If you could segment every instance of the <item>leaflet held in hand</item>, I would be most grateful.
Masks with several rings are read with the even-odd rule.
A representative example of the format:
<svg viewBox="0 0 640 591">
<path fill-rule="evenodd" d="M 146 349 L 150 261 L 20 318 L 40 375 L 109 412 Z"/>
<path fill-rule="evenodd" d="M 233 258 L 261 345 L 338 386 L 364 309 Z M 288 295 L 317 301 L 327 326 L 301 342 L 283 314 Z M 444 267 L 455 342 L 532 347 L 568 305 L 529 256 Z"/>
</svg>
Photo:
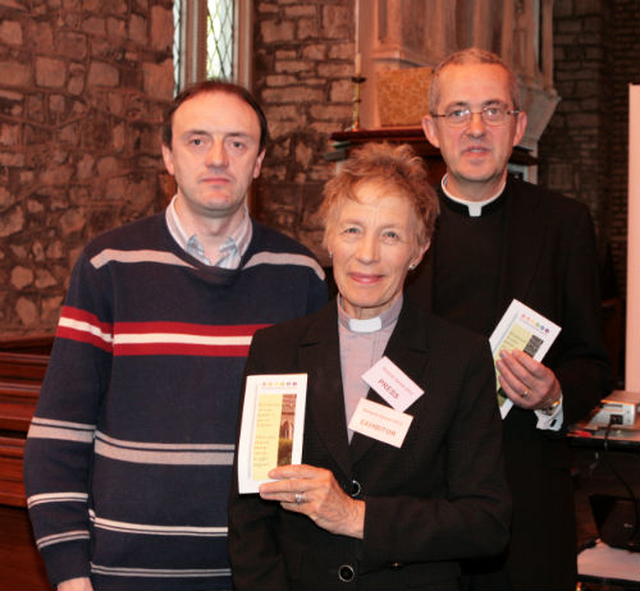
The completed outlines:
<svg viewBox="0 0 640 591">
<path fill-rule="evenodd" d="M 268 476 L 269 471 L 280 465 L 297 464 L 301 463 L 307 384 L 307 374 L 269 374 L 247 376 L 238 449 L 238 481 L 240 494 L 257 493 L 260 483 L 272 481 Z"/>
<path fill-rule="evenodd" d="M 509 352 L 514 349 L 519 349 L 540 363 L 562 329 L 557 325 L 518 300 L 514 299 L 501 319 L 490 338 L 491 348 L 495 363 L 499 358 L 500 352 L 505 351 Z M 496 369 L 496 377 L 498 396 L 498 401 L 502 418 L 504 419 L 513 405 L 512 401 L 504 395 L 497 380 L 498 373 Z"/>
</svg>

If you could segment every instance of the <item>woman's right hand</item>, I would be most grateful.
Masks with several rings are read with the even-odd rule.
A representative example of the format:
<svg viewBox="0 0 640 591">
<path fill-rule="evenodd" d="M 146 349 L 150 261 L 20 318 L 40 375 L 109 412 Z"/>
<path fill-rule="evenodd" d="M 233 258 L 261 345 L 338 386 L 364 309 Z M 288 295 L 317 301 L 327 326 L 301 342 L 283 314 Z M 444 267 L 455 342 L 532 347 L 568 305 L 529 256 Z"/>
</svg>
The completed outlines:
<svg viewBox="0 0 640 591">
<path fill-rule="evenodd" d="M 284 509 L 306 515 L 320 527 L 332 533 L 363 539 L 364 529 L 365 505 L 364 501 L 352 499 L 342 490 L 331 471 L 305 464 L 282 466 L 269 471 L 269 477 L 276 481 L 264 483 L 260 486 L 260 496 L 266 500 L 279 501 Z"/>
</svg>

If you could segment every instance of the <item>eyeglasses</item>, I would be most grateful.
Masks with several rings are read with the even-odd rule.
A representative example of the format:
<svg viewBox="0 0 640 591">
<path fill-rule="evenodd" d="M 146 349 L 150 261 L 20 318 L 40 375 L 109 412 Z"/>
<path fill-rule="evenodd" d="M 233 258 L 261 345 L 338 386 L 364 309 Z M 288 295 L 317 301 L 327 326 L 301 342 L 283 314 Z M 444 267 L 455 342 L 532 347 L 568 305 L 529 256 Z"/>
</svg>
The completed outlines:
<svg viewBox="0 0 640 591">
<path fill-rule="evenodd" d="M 431 114 L 435 118 L 443 118 L 450 126 L 459 127 L 470 123 L 474 114 L 480 114 L 483 123 L 490 126 L 499 126 L 505 123 L 508 115 L 516 115 L 521 112 L 518 110 L 510 110 L 503 106 L 485 106 L 479 111 L 472 111 L 469 107 L 461 108 L 453 108 L 443 114 Z"/>
</svg>

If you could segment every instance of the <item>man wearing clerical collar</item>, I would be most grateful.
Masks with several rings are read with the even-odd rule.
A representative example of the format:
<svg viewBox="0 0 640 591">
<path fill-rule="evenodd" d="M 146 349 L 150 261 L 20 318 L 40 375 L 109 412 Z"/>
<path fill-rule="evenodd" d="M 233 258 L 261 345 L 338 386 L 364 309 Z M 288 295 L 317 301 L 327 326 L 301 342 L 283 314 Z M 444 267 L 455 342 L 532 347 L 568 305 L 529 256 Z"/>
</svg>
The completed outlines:
<svg viewBox="0 0 640 591">
<path fill-rule="evenodd" d="M 448 170 L 439 187 L 441 213 L 430 252 L 409 282 L 406 296 L 432 311 L 489 337 L 514 297 L 562 327 L 560 335 L 541 364 L 519 350 L 502 354 L 496 364 L 500 388 L 515 405 L 503 421 L 507 474 L 515 501 L 510 547 L 504 556 L 469 566 L 469 589 L 573 590 L 576 576 L 576 539 L 573 501 L 566 441 L 557 432 L 585 416 L 610 389 L 609 361 L 600 341 L 600 297 L 593 226 L 587 208 L 576 201 L 507 175 L 507 165 L 513 149 L 521 140 L 527 127 L 527 116 L 521 107 L 517 80 L 507 65 L 495 54 L 474 48 L 454 53 L 435 68 L 429 90 L 429 113 L 423 117 L 423 130 L 430 143 L 439 148 Z"/>
</svg>

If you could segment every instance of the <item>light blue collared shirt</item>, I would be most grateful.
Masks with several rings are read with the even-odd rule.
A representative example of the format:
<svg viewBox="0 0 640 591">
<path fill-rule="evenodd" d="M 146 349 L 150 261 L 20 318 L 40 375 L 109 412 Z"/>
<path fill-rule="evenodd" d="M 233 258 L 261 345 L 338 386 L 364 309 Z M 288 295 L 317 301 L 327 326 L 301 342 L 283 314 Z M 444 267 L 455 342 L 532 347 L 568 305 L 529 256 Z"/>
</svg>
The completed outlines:
<svg viewBox="0 0 640 591">
<path fill-rule="evenodd" d="M 204 247 L 196 234 L 188 235 L 181 223 L 175 207 L 177 195 L 175 195 L 167 208 L 165 213 L 167 225 L 173 238 L 183 250 L 204 264 L 227 269 L 237 269 L 240 265 L 241 260 L 251 241 L 252 235 L 252 226 L 246 203 L 243 207 L 243 216 L 241 222 L 233 233 L 227 237 L 219 249 L 219 257 L 214 263 L 205 255 Z"/>
</svg>

